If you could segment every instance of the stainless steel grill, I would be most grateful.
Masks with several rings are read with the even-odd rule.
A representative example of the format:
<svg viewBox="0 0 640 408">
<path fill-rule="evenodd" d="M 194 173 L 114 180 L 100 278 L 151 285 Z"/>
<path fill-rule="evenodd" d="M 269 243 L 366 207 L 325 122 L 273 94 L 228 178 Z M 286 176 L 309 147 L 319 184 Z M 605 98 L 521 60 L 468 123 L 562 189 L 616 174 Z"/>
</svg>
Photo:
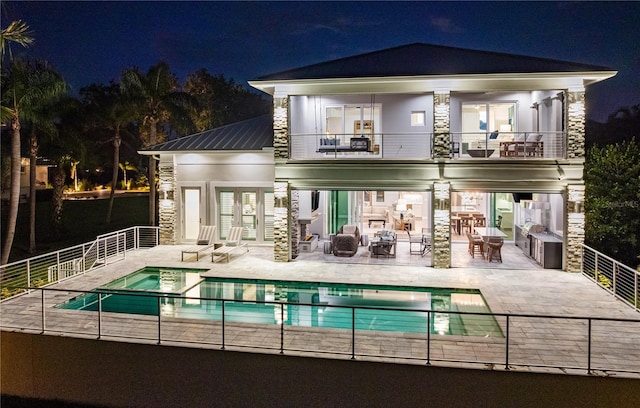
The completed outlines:
<svg viewBox="0 0 640 408">
<path fill-rule="evenodd" d="M 523 226 L 522 231 L 522 235 L 527 236 L 531 233 L 539 233 L 544 232 L 544 226 L 531 222 L 526 222 Z"/>
</svg>

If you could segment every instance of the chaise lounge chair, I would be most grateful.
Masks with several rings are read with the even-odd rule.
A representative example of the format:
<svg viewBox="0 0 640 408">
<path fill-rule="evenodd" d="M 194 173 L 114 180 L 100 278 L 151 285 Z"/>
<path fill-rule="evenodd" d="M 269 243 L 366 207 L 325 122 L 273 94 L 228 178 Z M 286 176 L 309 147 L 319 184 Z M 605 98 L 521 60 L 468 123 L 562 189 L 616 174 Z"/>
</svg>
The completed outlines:
<svg viewBox="0 0 640 408">
<path fill-rule="evenodd" d="M 223 242 L 223 245 L 215 249 L 211 254 L 212 262 L 216 262 L 220 260 L 224 260 L 228 263 L 230 260 L 232 252 L 240 249 L 247 250 L 244 252 L 248 252 L 248 248 L 246 242 L 245 244 L 241 243 L 242 239 L 243 227 L 230 227 L 227 237 L 227 240 Z"/>
<path fill-rule="evenodd" d="M 203 225 L 205 226 L 201 226 L 197 240 L 197 244 L 193 246 L 186 249 L 182 250 L 181 261 L 184 261 L 184 254 L 196 254 L 196 261 L 198 261 L 200 254 L 207 251 L 214 246 L 214 238 L 216 226 Z"/>
</svg>

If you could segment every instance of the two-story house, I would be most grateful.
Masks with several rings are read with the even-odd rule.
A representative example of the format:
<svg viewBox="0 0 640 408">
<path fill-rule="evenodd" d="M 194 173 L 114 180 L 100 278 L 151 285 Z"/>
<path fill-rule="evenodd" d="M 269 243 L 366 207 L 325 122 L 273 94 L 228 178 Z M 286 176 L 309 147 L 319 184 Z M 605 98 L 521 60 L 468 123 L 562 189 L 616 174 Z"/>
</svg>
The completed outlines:
<svg viewBox="0 0 640 408">
<path fill-rule="evenodd" d="M 290 261 L 299 254 L 298 242 L 311 233 L 326 239 L 343 224 L 355 224 L 364 232 L 385 228 L 398 230 L 398 236 L 406 229 L 428 235 L 432 245 L 430 265 L 440 268 L 451 267 L 452 242 L 466 240 L 474 225 L 487 229 L 498 227 L 506 240 L 515 241 L 528 230 L 545 233 L 562 243 L 562 270 L 579 271 L 585 221 L 582 205 L 584 198 L 583 168 L 585 152 L 585 88 L 617 73 L 605 67 L 531 57 L 416 43 L 326 62 L 259 77 L 248 84 L 273 96 L 274 116 L 258 118 L 154 146 L 140 153 L 158 155 L 160 174 L 160 224 L 163 243 L 188 243 L 196 238 L 199 224 L 215 224 L 222 239 L 231 225 L 245 226 L 244 240 L 273 244 L 275 261 Z"/>
</svg>

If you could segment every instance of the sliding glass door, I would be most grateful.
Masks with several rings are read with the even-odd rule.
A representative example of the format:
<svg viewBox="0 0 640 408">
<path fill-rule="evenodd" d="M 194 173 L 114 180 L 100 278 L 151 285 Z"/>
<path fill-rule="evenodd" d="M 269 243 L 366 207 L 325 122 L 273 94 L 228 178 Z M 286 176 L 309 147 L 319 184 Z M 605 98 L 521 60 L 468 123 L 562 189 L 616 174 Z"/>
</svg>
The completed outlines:
<svg viewBox="0 0 640 408">
<path fill-rule="evenodd" d="M 469 155 L 475 156 L 477 150 L 482 149 L 487 156 L 498 156 L 499 143 L 497 140 L 502 133 L 504 139 L 513 140 L 513 132 L 517 131 L 516 102 L 494 102 L 486 103 L 462 103 L 462 124 L 461 128 L 462 132 L 459 139 L 460 143 L 460 153 L 462 156 Z"/>
</svg>

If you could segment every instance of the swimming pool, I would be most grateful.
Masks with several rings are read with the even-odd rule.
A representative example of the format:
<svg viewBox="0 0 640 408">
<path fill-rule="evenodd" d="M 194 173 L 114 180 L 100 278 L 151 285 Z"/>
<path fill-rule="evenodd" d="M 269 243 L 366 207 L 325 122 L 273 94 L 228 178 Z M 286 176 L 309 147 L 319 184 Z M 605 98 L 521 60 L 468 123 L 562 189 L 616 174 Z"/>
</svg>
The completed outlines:
<svg viewBox="0 0 640 408">
<path fill-rule="evenodd" d="M 453 289 L 288 281 L 239 279 L 200 277 L 201 269 L 186 269 L 146 267 L 98 288 L 102 292 L 101 311 L 108 312 L 153 315 L 157 316 L 159 307 L 156 294 L 162 294 L 160 314 L 169 317 L 222 320 L 223 301 L 207 299 L 224 299 L 224 321 L 229 322 L 280 324 L 299 326 L 351 329 L 354 315 L 356 330 L 369 330 L 426 333 L 427 313 L 419 310 L 433 310 L 428 324 L 432 334 L 503 337 L 502 331 L 493 316 L 450 313 L 449 312 L 491 313 L 481 293 L 475 289 Z M 98 311 L 98 294 L 92 293 L 75 297 L 57 306 L 66 309 Z M 404 310 L 371 309 L 376 308 L 396 308 Z M 155 296 L 139 296 L 151 293 Z"/>
</svg>

